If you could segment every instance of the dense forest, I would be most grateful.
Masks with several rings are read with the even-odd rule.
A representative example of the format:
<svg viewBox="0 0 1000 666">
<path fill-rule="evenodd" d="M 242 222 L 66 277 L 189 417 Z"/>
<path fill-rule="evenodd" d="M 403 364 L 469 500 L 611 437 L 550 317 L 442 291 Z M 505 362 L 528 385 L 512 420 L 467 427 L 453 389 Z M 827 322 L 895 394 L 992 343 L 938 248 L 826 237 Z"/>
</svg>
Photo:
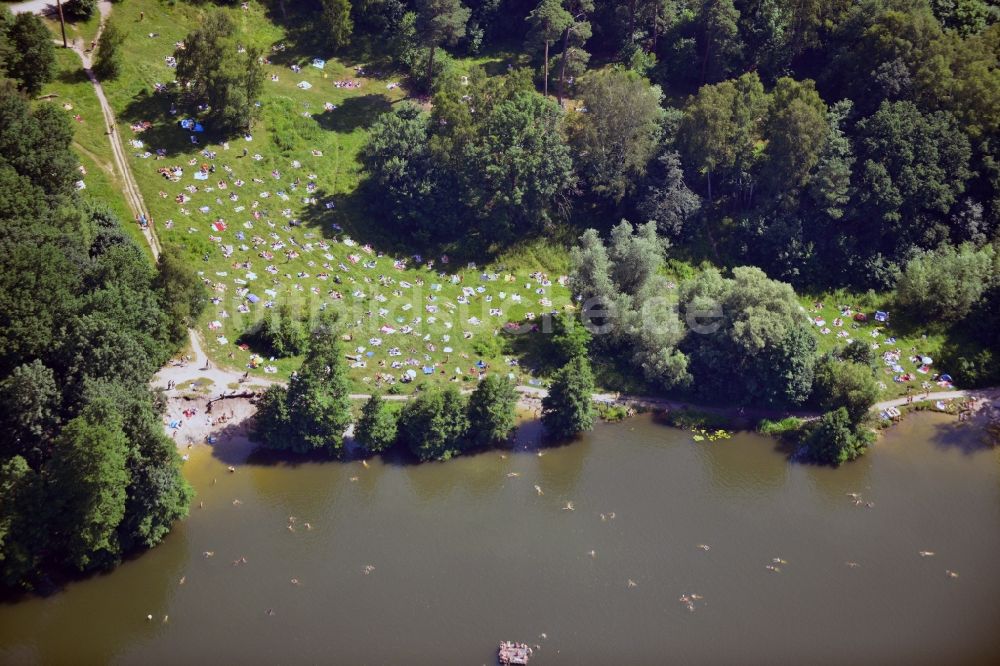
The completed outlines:
<svg viewBox="0 0 1000 666">
<path fill-rule="evenodd" d="M 186 515 L 192 491 L 181 475 L 175 443 L 165 435 L 160 417 L 161 397 L 149 393 L 148 380 L 178 345 L 178 307 L 197 307 L 201 285 L 167 257 L 154 269 L 145 251 L 126 232 L 108 209 L 82 203 L 74 187 L 80 176 L 70 145 L 73 130 L 66 115 L 53 105 L 34 106 L 6 81 L 0 88 L 0 376 L 0 498 L 0 584 L 48 587 L 72 572 L 108 568 L 130 552 L 159 543 L 176 519 Z"/>
</svg>

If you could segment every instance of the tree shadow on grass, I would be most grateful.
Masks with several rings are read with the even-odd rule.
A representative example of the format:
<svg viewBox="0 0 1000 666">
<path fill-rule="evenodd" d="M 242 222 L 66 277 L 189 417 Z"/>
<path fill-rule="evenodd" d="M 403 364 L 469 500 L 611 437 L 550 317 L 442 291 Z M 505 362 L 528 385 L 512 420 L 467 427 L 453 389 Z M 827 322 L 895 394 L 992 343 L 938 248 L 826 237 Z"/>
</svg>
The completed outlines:
<svg viewBox="0 0 1000 666">
<path fill-rule="evenodd" d="M 164 93 L 151 94 L 146 90 L 134 97 L 119 117 L 123 126 L 119 128 L 121 132 L 121 136 L 127 140 L 134 136 L 128 125 L 146 121 L 152 124 L 150 128 L 133 137 L 143 141 L 150 151 L 164 150 L 168 156 L 187 151 L 192 148 L 188 133 L 179 127 L 178 122 L 182 115 L 171 115 L 169 111 L 175 99 L 172 94 Z M 208 137 L 200 139 L 201 143 L 209 142 Z"/>
<path fill-rule="evenodd" d="M 345 99 L 335 110 L 313 115 L 317 122 L 324 130 L 348 133 L 360 128 L 368 128 L 374 123 L 378 116 L 391 110 L 391 103 L 383 94 L 372 93 Z"/>
<path fill-rule="evenodd" d="M 79 67 L 71 70 L 65 70 L 59 73 L 58 78 L 59 82 L 71 85 L 80 84 L 89 82 L 87 75 L 83 68 Z"/>
</svg>

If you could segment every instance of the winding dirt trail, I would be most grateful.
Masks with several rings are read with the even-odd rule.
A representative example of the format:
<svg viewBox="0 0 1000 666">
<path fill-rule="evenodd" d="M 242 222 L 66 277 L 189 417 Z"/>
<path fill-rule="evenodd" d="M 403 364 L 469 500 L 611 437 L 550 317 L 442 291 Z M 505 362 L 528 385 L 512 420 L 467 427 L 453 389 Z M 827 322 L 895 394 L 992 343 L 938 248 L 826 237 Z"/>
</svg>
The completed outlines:
<svg viewBox="0 0 1000 666">
<path fill-rule="evenodd" d="M 128 156 L 118 130 L 116 119 L 113 110 L 108 102 L 102 85 L 92 70 L 92 54 L 74 40 L 70 47 L 80 58 L 86 75 L 93 85 L 104 119 L 106 133 L 110 143 L 114 160 L 121 175 L 122 188 L 127 205 L 137 221 L 141 216 L 150 219 L 148 211 L 129 164 Z M 152 222 L 141 230 L 155 259 L 159 258 L 161 247 Z M 103 0 L 97 5 L 102 19 L 94 41 L 99 40 L 112 9 L 112 4 L 107 0 Z M 60 44 L 61 40 L 53 40 Z"/>
</svg>

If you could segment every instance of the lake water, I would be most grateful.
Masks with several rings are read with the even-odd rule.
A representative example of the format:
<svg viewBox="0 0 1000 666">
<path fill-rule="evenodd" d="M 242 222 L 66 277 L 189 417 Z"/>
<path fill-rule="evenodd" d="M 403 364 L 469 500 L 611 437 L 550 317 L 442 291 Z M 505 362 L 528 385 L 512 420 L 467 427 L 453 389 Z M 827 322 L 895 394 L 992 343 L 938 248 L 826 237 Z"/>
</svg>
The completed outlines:
<svg viewBox="0 0 1000 666">
<path fill-rule="evenodd" d="M 494 664 L 497 642 L 508 639 L 542 645 L 531 664 L 1000 663 L 1000 452 L 979 446 L 979 433 L 943 417 L 921 414 L 891 431 L 865 459 L 836 470 L 788 463 L 771 440 L 743 433 L 728 441 L 694 443 L 689 435 L 641 417 L 616 425 L 603 425 L 577 443 L 545 452 L 491 453 L 430 465 L 308 463 L 239 465 L 234 475 L 206 448 L 194 450 L 185 470 L 199 493 L 191 514 L 161 546 L 104 576 L 72 584 L 59 594 L 0 606 L 0 662 L 187 664 L 191 663 Z M 854 506 L 847 494 L 855 491 L 874 507 Z M 699 594 L 692 612 L 679 596 Z M 774 558 L 787 561 L 775 572 L 765 568 Z"/>
</svg>

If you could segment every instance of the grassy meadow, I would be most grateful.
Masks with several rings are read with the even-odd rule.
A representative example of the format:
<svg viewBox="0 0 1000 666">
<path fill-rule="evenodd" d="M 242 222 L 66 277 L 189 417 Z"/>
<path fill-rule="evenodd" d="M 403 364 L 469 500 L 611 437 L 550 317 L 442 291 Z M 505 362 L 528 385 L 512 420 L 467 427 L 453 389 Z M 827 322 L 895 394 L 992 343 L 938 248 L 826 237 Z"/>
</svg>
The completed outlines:
<svg viewBox="0 0 1000 666">
<path fill-rule="evenodd" d="M 472 381 L 484 364 L 511 374 L 520 383 L 537 383 L 545 368 L 544 347 L 527 336 L 502 334 L 515 323 L 540 324 L 542 314 L 570 308 L 567 248 L 577 232 L 566 228 L 554 237 L 524 243 L 484 266 L 418 254 L 364 212 L 357 193 L 362 171 L 356 158 L 375 119 L 409 97 L 402 76 L 346 59 L 328 58 L 329 54 L 298 49 L 289 31 L 272 21 L 259 3 L 225 8 L 240 29 L 239 44 L 260 46 L 268 58 L 260 116 L 251 136 L 220 141 L 210 126 L 193 133 L 178 126 L 185 114 L 171 109 L 171 97 L 155 89 L 175 79 L 167 60 L 189 31 L 212 6 L 138 1 L 114 5 L 113 18 L 127 33 L 122 75 L 105 84 L 133 169 L 162 243 L 181 247 L 211 291 L 212 303 L 197 326 L 213 362 L 261 377 L 285 378 L 299 365 L 299 358 L 269 359 L 241 342 L 243 334 L 285 304 L 306 320 L 325 310 L 337 310 L 346 324 L 345 351 L 350 354 L 351 377 L 358 391 L 395 386 L 393 392 L 423 381 Z M 898 349 L 902 373 L 886 365 L 878 371 L 884 397 L 904 396 L 908 386 L 919 391 L 938 368 L 922 375 L 909 356 L 935 356 L 945 340 L 893 314 L 888 325 L 874 321 L 874 310 L 889 308 L 883 296 L 840 293 L 800 298 L 822 351 L 832 351 L 854 338 L 877 346 L 876 355 Z M 75 146 L 86 171 L 84 195 L 107 201 L 126 221 L 131 219 L 119 189 L 97 102 L 75 54 L 59 49 L 59 76 L 46 90 L 48 102 L 73 106 L 68 112 L 79 116 Z M 632 373 L 597 363 L 599 382 L 636 393 L 645 389 Z M 484 66 L 489 73 L 502 73 L 517 56 L 500 52 L 458 62 L 458 67 Z M 668 270 L 679 280 L 694 271 L 689 265 L 672 259 Z M 866 313 L 867 322 L 854 322 L 853 312 Z M 92 22 L 71 29 L 83 36 Z M 325 59 L 323 69 L 311 65 L 314 58 Z M 894 379 L 907 372 L 913 378 L 906 383 Z"/>
</svg>

